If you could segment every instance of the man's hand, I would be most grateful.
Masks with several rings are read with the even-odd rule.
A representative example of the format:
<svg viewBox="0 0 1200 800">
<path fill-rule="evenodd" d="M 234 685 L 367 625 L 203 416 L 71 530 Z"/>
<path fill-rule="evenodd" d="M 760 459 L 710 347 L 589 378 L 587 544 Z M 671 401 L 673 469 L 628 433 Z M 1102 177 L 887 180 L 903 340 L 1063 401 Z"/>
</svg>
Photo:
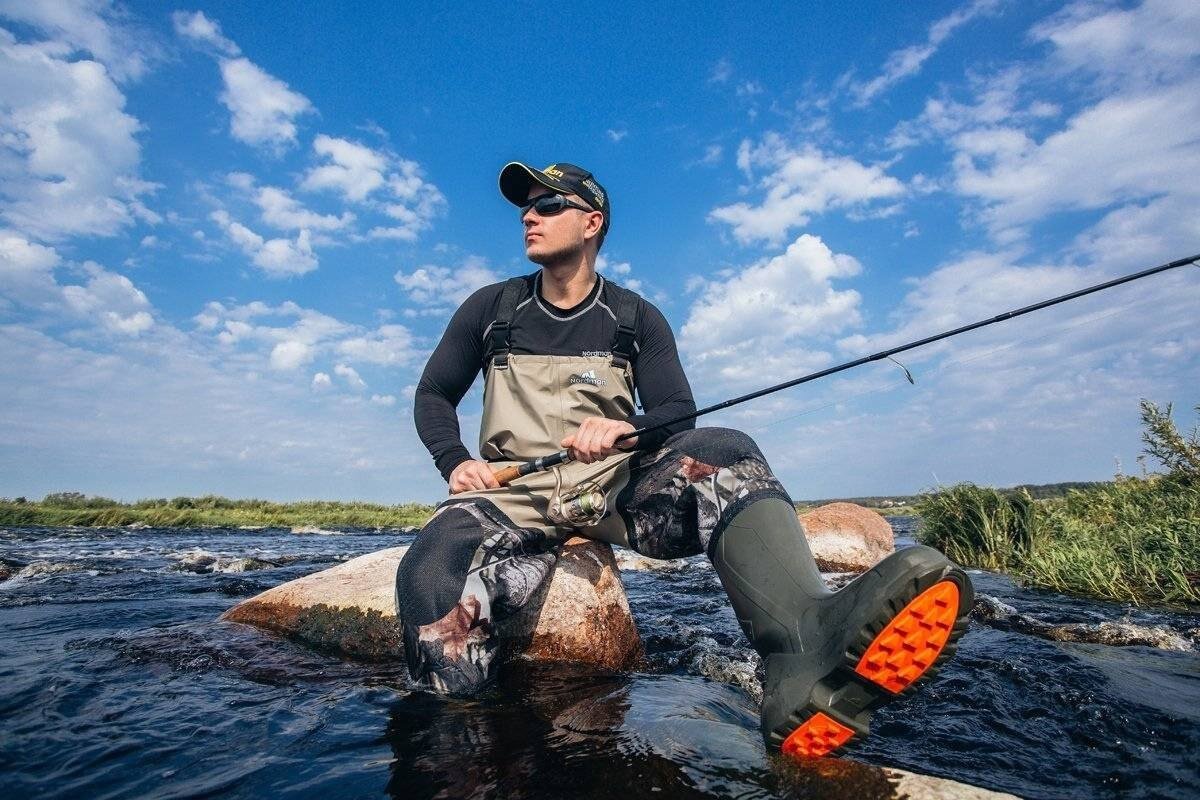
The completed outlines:
<svg viewBox="0 0 1200 800">
<path fill-rule="evenodd" d="M 467 460 L 456 466 L 451 473 L 449 483 L 449 491 L 451 495 L 466 491 L 493 488 L 498 488 L 499 484 L 494 477 L 490 466 L 485 462 L 477 460 Z"/>
<path fill-rule="evenodd" d="M 613 444 L 618 436 L 637 429 L 628 422 L 600 417 L 589 417 L 583 421 L 576 433 L 563 439 L 560 443 L 562 447 L 570 449 L 572 458 L 582 463 L 593 463 L 616 453 L 631 449 L 636 445 L 637 437 L 622 440 L 620 449 Z"/>
</svg>

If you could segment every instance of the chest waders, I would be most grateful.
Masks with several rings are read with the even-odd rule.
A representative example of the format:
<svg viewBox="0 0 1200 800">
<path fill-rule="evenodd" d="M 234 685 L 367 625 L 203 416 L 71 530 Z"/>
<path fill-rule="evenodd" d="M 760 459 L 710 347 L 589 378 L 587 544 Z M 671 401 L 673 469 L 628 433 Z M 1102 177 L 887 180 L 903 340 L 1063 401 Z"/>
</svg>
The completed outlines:
<svg viewBox="0 0 1200 800">
<path fill-rule="evenodd" d="M 479 444 L 480 455 L 495 470 L 524 463 L 544 453 L 560 450 L 562 438 L 575 433 L 584 420 L 593 416 L 624 420 L 635 413 L 635 389 L 631 363 L 635 349 L 636 295 L 607 283 L 615 298 L 616 331 L 609 354 L 570 356 L 515 354 L 511 353 L 511 324 L 527 284 L 519 277 L 505 283 L 496 318 L 488 332 L 489 361 L 486 367 Z M 482 491 L 519 525 L 558 527 L 566 535 L 585 525 L 587 537 L 629 546 L 624 523 L 607 502 L 628 480 L 627 462 L 634 454 L 633 450 L 590 464 L 571 462 L 556 467 L 549 473 L 534 473 L 502 489 Z M 505 502 L 506 489 L 518 492 L 518 502 Z"/>
</svg>

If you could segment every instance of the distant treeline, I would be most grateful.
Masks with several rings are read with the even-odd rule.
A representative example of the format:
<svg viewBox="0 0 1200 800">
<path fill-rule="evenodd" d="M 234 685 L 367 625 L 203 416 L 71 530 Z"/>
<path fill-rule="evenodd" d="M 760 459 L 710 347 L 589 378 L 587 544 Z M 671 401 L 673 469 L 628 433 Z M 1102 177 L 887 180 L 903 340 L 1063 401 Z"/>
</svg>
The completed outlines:
<svg viewBox="0 0 1200 800">
<path fill-rule="evenodd" d="M 1095 488 L 1112 482 L 1061 482 L 1048 484 L 1024 484 L 1008 488 L 996 489 L 1001 493 L 1007 495 L 1027 494 L 1035 500 L 1065 497 L 1071 490 L 1083 490 Z M 883 509 L 915 506 L 925 494 L 911 495 L 869 496 L 797 501 L 797 506 L 814 507 L 833 502 L 849 502 L 872 508 Z"/>
<path fill-rule="evenodd" d="M 415 503 L 384 505 L 360 502 L 308 501 L 280 503 L 257 499 L 235 500 L 218 496 L 186 497 L 146 499 L 130 503 L 74 492 L 59 492 L 48 495 L 40 501 L 30 501 L 25 498 L 0 499 L 0 525 L 19 526 L 67 526 L 112 527 L 143 525 L 154 527 L 339 527 L 400 528 L 423 525 L 432 513 L 434 506 Z"/>
</svg>

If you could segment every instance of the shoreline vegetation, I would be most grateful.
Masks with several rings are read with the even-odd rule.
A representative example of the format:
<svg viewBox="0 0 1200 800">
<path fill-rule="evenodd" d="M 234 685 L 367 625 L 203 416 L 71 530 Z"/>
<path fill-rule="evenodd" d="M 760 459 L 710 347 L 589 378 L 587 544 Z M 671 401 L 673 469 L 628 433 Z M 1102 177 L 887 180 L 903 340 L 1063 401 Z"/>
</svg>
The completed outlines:
<svg viewBox="0 0 1200 800">
<path fill-rule="evenodd" d="M 1146 474 L 1141 477 L 1118 476 L 1113 482 L 1070 491 L 1062 498 L 1038 500 L 1026 491 L 1000 491 L 964 483 L 923 496 L 916 506 L 921 520 L 920 541 L 939 549 L 960 564 L 1006 573 L 1024 584 L 1065 593 L 1147 605 L 1200 607 L 1200 427 L 1184 437 L 1172 422 L 1170 404 L 1163 409 L 1144 399 L 1141 404 L 1145 452 L 1167 468 L 1164 474 Z"/>
<path fill-rule="evenodd" d="M 388 505 L 351 501 L 305 501 L 281 503 L 258 499 L 233 499 L 212 495 L 193 497 L 145 499 L 130 503 L 76 492 L 56 492 L 38 500 L 0 498 L 0 525 L 59 527 L 116 527 L 145 526 L 159 528 L 258 528 L 347 527 L 393 529 L 422 526 L 437 506 L 431 504 L 411 503 Z M 827 499 L 796 502 L 797 511 L 803 512 L 833 502 L 852 502 L 887 516 L 914 516 L 922 495 L 903 495 Z M 1027 491 L 1034 497 L 1064 497 L 1069 490 L 1098 484 L 1074 482 L 1013 487 L 1005 492 Z"/>
<path fill-rule="evenodd" d="M 396 529 L 422 526 L 433 512 L 434 506 L 417 503 L 386 505 L 361 502 L 315 501 L 279 503 L 256 499 L 235 500 L 217 496 L 164 498 L 125 503 L 101 497 L 89 497 L 77 492 L 62 492 L 48 495 L 42 501 L 28 501 L 23 498 L 0 499 L 0 525 L 17 526 L 145 527 L 166 528 L 182 527 L 257 528 L 355 527 L 359 528 Z"/>
</svg>

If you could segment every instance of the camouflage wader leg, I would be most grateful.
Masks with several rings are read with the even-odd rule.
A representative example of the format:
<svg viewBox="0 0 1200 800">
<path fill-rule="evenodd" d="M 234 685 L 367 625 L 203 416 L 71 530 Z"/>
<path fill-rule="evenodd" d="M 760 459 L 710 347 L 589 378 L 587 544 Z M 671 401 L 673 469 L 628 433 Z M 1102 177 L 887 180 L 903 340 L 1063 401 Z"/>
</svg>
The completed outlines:
<svg viewBox="0 0 1200 800">
<path fill-rule="evenodd" d="M 397 575 L 397 605 L 402 624 L 407 662 L 412 680 L 444 693 L 467 693 L 483 684 L 492 674 L 497 647 L 493 626 L 520 610 L 534 596 L 557 562 L 560 541 L 542 528 L 520 526 L 497 503 L 486 498 L 455 496 L 441 504 L 401 562 Z"/>
<path fill-rule="evenodd" d="M 752 502 L 771 496 L 792 502 L 783 486 L 774 476 L 762 453 L 751 437 L 739 431 L 725 428 L 699 428 L 679 433 L 669 438 L 659 450 L 638 453 L 629 464 L 630 480 L 617 494 L 617 506 L 625 524 L 627 546 L 648 557 L 667 559 L 705 553 L 733 516 Z"/>
</svg>

